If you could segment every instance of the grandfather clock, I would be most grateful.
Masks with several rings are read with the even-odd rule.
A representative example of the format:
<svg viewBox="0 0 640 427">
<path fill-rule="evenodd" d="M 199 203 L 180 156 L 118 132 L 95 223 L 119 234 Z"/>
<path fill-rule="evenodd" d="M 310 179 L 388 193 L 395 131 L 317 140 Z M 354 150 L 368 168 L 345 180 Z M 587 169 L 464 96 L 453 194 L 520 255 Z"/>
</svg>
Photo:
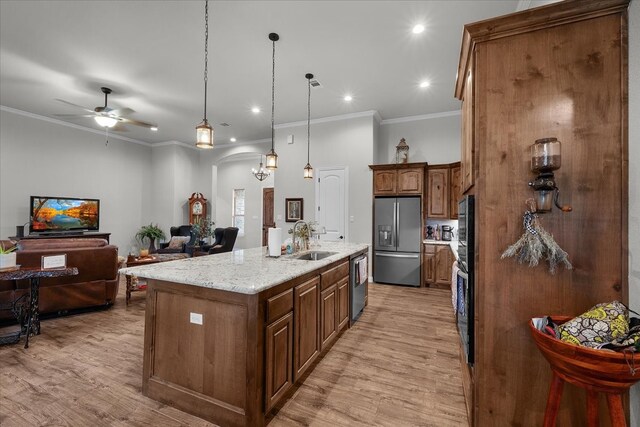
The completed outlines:
<svg viewBox="0 0 640 427">
<path fill-rule="evenodd" d="M 201 193 L 193 193 L 189 199 L 189 224 L 193 224 L 207 217 L 207 201 Z"/>
</svg>

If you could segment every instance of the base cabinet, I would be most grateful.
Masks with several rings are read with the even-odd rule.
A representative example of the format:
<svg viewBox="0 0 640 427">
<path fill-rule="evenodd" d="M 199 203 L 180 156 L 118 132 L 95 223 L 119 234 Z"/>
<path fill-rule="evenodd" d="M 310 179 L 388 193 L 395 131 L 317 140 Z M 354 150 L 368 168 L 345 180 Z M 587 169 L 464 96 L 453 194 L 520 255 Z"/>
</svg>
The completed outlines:
<svg viewBox="0 0 640 427">
<path fill-rule="evenodd" d="M 266 327 L 266 399 L 265 403 L 266 411 L 269 411 L 284 395 L 293 384 L 293 313 L 291 312 Z"/>
<path fill-rule="evenodd" d="M 338 306 L 337 315 L 338 313 L 338 331 L 340 331 L 348 325 L 349 319 L 349 278 L 347 277 L 340 282 L 337 286 Z"/>
<path fill-rule="evenodd" d="M 449 288 L 451 284 L 452 266 L 454 258 L 451 252 L 449 245 L 424 244 L 423 257 L 423 268 L 424 274 L 423 279 L 425 286 L 433 286 Z"/>
<path fill-rule="evenodd" d="M 315 360 L 320 351 L 319 328 L 319 300 L 320 294 L 319 289 L 320 277 L 316 277 L 294 288 L 294 322 L 295 326 L 294 331 L 294 381 L 298 380 Z"/>
<path fill-rule="evenodd" d="M 338 306 L 337 297 L 337 285 L 333 285 L 321 292 L 321 306 L 320 310 L 321 316 L 321 350 L 323 350 L 336 338 L 338 331 L 337 322 L 338 318 L 338 314 L 337 310 Z"/>
</svg>

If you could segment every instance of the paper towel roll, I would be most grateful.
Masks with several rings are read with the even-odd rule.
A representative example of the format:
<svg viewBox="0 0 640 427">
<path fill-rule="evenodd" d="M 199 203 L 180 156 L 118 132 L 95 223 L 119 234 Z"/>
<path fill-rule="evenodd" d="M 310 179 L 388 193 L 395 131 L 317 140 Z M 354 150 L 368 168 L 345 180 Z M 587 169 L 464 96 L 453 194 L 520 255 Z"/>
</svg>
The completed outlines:
<svg viewBox="0 0 640 427">
<path fill-rule="evenodd" d="M 281 255 L 282 233 L 282 228 L 268 228 L 268 250 L 269 256 L 274 257 L 278 257 Z"/>
</svg>

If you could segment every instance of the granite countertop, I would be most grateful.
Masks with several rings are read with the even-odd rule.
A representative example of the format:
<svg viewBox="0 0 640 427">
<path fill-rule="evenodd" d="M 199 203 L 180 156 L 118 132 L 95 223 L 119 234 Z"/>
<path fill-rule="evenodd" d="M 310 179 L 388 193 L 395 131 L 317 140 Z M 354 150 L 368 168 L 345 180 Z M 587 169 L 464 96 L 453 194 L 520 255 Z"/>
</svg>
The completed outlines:
<svg viewBox="0 0 640 427">
<path fill-rule="evenodd" d="M 301 252 L 295 255 L 285 255 L 278 258 L 271 258 L 266 256 L 266 248 L 262 247 L 240 250 L 220 254 L 210 255 L 120 269 L 120 273 L 127 274 L 134 274 L 139 277 L 161 280 L 246 294 L 255 294 L 315 270 L 368 248 L 368 244 L 360 244 L 337 242 L 322 242 L 320 247 L 311 250 L 335 252 L 337 253 L 319 261 L 309 261 L 294 259 L 306 252 Z"/>
</svg>

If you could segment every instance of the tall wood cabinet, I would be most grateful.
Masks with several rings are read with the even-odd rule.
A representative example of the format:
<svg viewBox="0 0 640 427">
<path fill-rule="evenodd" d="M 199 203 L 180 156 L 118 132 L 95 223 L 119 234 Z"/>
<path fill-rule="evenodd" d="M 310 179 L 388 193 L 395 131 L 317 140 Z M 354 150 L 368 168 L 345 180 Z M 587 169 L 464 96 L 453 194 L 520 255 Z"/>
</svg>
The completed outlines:
<svg viewBox="0 0 640 427">
<path fill-rule="evenodd" d="M 628 213 L 627 136 L 627 0 L 566 1 L 465 26 L 455 94 L 462 102 L 462 190 L 475 196 L 475 366 L 463 375 L 474 426 L 541 425 L 552 374 L 548 364 L 535 346 L 527 326 L 532 317 L 548 314 L 578 315 L 597 303 L 628 298 L 627 217 Z M 530 147 L 535 140 L 546 137 L 557 137 L 562 143 L 562 166 L 555 173 L 562 203 L 573 206 L 571 214 L 555 209 L 539 216 L 542 225 L 569 255 L 574 270 L 559 269 L 554 276 L 549 273 L 544 262 L 533 269 L 512 259 L 500 259 L 500 254 L 523 234 L 522 219 L 526 200 L 534 195 L 526 183 L 536 177 L 530 170 Z M 573 387 L 565 387 L 557 425 L 587 426 L 584 392 Z"/>
<path fill-rule="evenodd" d="M 430 165 L 428 168 L 428 206 L 427 215 L 429 219 L 458 219 L 458 203 L 462 196 L 461 167 L 461 163 L 457 162 L 452 164 Z"/>
</svg>

